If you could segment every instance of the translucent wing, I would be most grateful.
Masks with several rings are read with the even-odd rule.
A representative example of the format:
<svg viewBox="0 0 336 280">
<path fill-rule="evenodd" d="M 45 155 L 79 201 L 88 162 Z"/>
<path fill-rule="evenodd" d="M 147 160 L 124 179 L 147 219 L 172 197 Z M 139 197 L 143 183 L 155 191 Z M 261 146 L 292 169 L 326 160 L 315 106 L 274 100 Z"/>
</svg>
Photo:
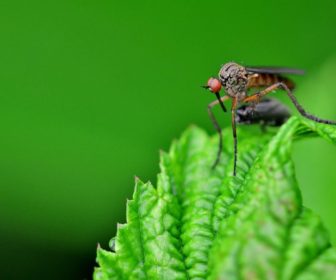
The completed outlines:
<svg viewBox="0 0 336 280">
<path fill-rule="evenodd" d="M 245 67 L 246 71 L 252 73 L 272 74 L 289 74 L 300 75 L 304 75 L 305 71 L 300 69 L 289 68 L 281 67 L 275 67 L 261 66 L 253 67 L 247 66 L 249 67 Z"/>
</svg>

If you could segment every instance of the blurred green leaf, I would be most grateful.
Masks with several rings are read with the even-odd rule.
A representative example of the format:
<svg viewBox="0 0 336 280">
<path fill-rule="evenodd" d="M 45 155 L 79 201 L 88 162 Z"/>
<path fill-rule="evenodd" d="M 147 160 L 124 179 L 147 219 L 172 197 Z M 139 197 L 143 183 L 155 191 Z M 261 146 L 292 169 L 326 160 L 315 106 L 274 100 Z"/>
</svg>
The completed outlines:
<svg viewBox="0 0 336 280">
<path fill-rule="evenodd" d="M 158 177 L 158 185 L 156 189 L 149 183 L 144 183 L 137 179 L 133 199 L 127 203 L 127 224 L 118 226 L 117 237 L 111 241 L 112 252 L 98 248 L 97 259 L 100 267 L 95 270 L 94 279 L 101 279 L 332 279 L 336 273 L 336 250 L 330 246 L 328 234 L 317 215 L 303 206 L 291 156 L 291 148 L 293 140 L 318 135 L 336 144 L 336 127 L 315 123 L 301 118 L 293 117 L 275 134 L 271 131 L 263 133 L 256 127 L 249 127 L 239 130 L 239 148 L 238 171 L 236 178 L 232 176 L 233 159 L 232 154 L 232 139 L 225 137 L 223 157 L 219 166 L 214 171 L 210 168 L 217 149 L 217 137 L 209 138 L 205 132 L 193 126 L 186 131 L 179 141 L 174 142 L 169 153 L 161 153 L 161 172 Z M 224 130 L 224 136 L 230 135 L 230 130 Z"/>
</svg>

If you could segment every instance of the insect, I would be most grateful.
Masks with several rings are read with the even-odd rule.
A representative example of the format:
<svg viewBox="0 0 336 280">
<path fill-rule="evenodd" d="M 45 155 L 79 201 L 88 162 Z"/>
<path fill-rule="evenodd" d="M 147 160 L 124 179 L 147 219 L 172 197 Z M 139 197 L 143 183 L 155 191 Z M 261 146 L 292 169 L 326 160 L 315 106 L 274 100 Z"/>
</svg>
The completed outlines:
<svg viewBox="0 0 336 280">
<path fill-rule="evenodd" d="M 283 104 L 276 99 L 264 98 L 259 103 L 250 105 L 251 104 L 244 104 L 238 107 L 236 114 L 236 124 L 244 124 L 248 125 L 253 124 L 260 124 L 263 128 L 266 126 L 280 126 L 287 121 L 291 114 L 288 108 Z"/>
<path fill-rule="evenodd" d="M 282 75 L 288 74 L 303 75 L 305 71 L 298 69 L 275 67 L 246 67 L 230 61 L 222 66 L 218 74 L 218 78 L 211 77 L 203 88 L 207 89 L 215 95 L 217 99 L 208 105 L 208 114 L 213 124 L 219 135 L 219 145 L 217 155 L 212 168 L 216 167 L 220 160 L 223 140 L 221 128 L 212 110 L 214 106 L 219 104 L 224 112 L 227 112 L 224 102 L 230 99 L 232 100 L 231 109 L 231 114 L 232 130 L 234 142 L 234 161 L 233 176 L 236 176 L 238 147 L 237 146 L 237 140 L 236 123 L 245 123 L 243 122 L 257 123 L 258 117 L 252 115 L 253 108 L 259 108 L 259 121 L 267 121 L 270 119 L 283 121 L 283 118 L 286 117 L 284 111 L 277 113 L 273 110 L 280 108 L 278 102 L 272 104 L 277 105 L 272 109 L 270 103 L 266 103 L 263 98 L 268 94 L 276 90 L 280 89 L 285 91 L 292 102 L 301 115 L 316 122 L 336 125 L 335 121 L 320 118 L 309 113 L 301 106 L 292 92 L 295 87 L 294 81 Z M 222 86 L 227 94 L 220 97 L 220 91 Z M 259 89 L 254 93 L 248 92 L 252 89 Z M 248 117 L 244 120 L 244 113 L 247 113 Z M 263 110 L 261 106 L 266 106 L 267 110 Z M 250 106 L 245 105 L 250 104 Z"/>
</svg>

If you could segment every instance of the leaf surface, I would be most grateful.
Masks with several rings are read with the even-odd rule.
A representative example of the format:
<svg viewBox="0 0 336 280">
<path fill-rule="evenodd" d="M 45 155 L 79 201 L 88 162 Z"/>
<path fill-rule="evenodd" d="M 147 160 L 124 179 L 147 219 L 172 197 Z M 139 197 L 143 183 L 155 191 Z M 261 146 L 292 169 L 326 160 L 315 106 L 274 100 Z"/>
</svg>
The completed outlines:
<svg viewBox="0 0 336 280">
<path fill-rule="evenodd" d="M 237 177 L 232 176 L 233 161 L 232 148 L 231 130 L 223 130 L 224 146 L 220 165 L 214 170 L 210 169 L 217 150 L 217 137 L 210 137 L 202 130 L 196 127 L 190 127 L 178 141 L 174 141 L 168 153 L 161 152 L 160 172 L 156 189 L 149 183 L 144 183 L 137 179 L 133 199 L 127 203 L 127 224 L 118 226 L 117 236 L 114 240 L 114 252 L 98 248 L 97 261 L 99 265 L 94 274 L 94 279 L 335 279 L 336 271 L 336 253 L 330 244 L 328 234 L 317 215 L 303 206 L 291 156 L 291 147 L 294 140 L 307 137 L 320 136 L 331 142 L 336 143 L 336 127 L 315 123 L 298 117 L 293 117 L 277 131 L 262 132 L 256 127 L 245 127 L 238 130 L 239 142 Z"/>
</svg>

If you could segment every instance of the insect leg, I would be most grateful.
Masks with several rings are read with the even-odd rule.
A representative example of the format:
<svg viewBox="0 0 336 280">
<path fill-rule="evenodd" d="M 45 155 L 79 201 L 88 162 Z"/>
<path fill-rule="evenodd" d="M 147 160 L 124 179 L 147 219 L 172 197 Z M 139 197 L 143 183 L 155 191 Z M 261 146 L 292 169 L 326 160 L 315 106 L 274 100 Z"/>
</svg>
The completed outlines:
<svg viewBox="0 0 336 280">
<path fill-rule="evenodd" d="M 222 137 L 222 133 L 221 128 L 212 110 L 213 107 L 221 103 L 219 102 L 221 101 L 217 100 L 212 102 L 208 105 L 208 113 L 211 120 L 215 128 L 219 135 L 219 144 L 216 159 L 212 166 L 212 169 L 214 169 L 217 165 L 219 163 L 222 149 L 223 142 Z M 219 99 L 223 102 L 229 99 L 230 97 L 226 95 L 222 97 Z"/>
<path fill-rule="evenodd" d="M 279 87 L 281 87 L 286 91 L 288 96 L 291 100 L 292 102 L 300 113 L 303 116 L 314 121 L 319 123 L 332 124 L 336 124 L 336 121 L 329 120 L 325 119 L 322 119 L 307 112 L 304 109 L 299 103 L 294 95 L 290 90 L 284 83 L 280 83 Z"/>
<path fill-rule="evenodd" d="M 288 96 L 301 115 L 316 122 L 320 123 L 331 124 L 335 124 L 336 126 L 336 121 L 322 119 L 307 112 L 304 109 L 299 103 L 294 95 L 291 91 L 287 86 L 287 85 L 281 82 L 280 83 L 276 83 L 262 91 L 259 92 L 251 96 L 247 97 L 242 101 L 247 102 L 257 102 L 264 96 L 277 89 L 284 89 L 287 93 Z"/>
<path fill-rule="evenodd" d="M 234 163 L 233 176 L 236 176 L 237 158 L 237 141 L 236 124 L 236 111 L 238 100 L 237 98 L 234 98 L 232 101 L 231 113 L 232 117 L 231 116 L 232 122 L 232 127 L 234 143 Z"/>
</svg>

